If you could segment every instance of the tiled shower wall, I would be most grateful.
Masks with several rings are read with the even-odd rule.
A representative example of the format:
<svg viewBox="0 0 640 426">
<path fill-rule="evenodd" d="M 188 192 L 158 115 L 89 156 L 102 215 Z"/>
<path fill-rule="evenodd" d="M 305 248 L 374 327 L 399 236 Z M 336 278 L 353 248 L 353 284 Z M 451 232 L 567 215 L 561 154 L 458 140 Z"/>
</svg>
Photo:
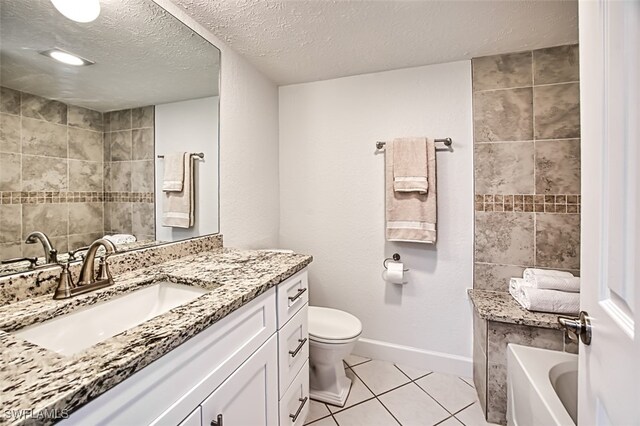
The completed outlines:
<svg viewBox="0 0 640 426">
<path fill-rule="evenodd" d="M 106 156 L 110 160 L 110 150 L 105 149 L 105 141 L 110 130 L 109 122 L 102 121 L 110 115 L 2 87 L 0 91 L 0 258 L 43 255 L 40 245 L 25 245 L 24 240 L 29 231 L 38 230 L 46 233 L 60 252 L 86 245 L 108 231 L 133 233 L 133 226 L 105 228 L 104 223 L 110 212 L 110 200 L 126 200 L 133 218 L 133 211 L 153 211 L 153 165 L 135 169 L 135 176 L 129 173 L 129 180 L 139 182 L 151 182 L 143 188 L 151 187 L 145 192 L 131 193 L 130 187 L 124 195 L 109 189 L 113 175 L 104 175 Z M 139 239 L 153 237 L 153 214 L 150 221 L 143 220 L 144 226 L 138 226 Z M 152 158 L 153 150 L 153 128 L 140 142 L 150 153 L 143 158 Z M 153 107 L 145 108 L 147 116 L 151 113 L 151 127 L 153 127 Z M 145 208 L 133 209 L 136 204 L 145 204 Z"/>
<path fill-rule="evenodd" d="M 155 240 L 154 175 L 154 106 L 148 106 L 139 108 L 114 111 L 105 114 L 104 161 L 105 191 L 107 195 L 105 201 L 104 229 L 108 233 L 120 233 L 133 234 L 140 240 Z"/>
<path fill-rule="evenodd" d="M 580 142 L 578 45 L 569 45 L 472 59 L 474 96 L 475 186 L 475 269 L 474 289 L 508 291 L 508 277 L 521 276 L 523 268 L 532 266 L 570 270 L 579 274 L 580 262 Z"/>
<path fill-rule="evenodd" d="M 60 252 L 86 244 L 102 233 L 103 199 L 102 149 L 103 133 L 103 118 L 102 113 L 2 87 L 0 91 L 0 244 L 0 258 L 43 255 L 42 248 L 39 244 L 27 245 L 22 242 L 30 231 L 39 230 L 46 233 Z"/>
</svg>

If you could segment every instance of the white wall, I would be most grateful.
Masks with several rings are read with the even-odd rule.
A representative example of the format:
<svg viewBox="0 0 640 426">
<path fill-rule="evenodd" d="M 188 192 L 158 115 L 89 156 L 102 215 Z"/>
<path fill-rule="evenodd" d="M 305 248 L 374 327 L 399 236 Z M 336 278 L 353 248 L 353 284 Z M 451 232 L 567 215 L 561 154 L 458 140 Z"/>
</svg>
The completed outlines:
<svg viewBox="0 0 640 426">
<path fill-rule="evenodd" d="M 187 229 L 162 226 L 162 212 L 165 198 L 162 189 L 165 161 L 161 159 L 157 161 L 156 174 L 156 238 L 161 241 L 174 241 L 219 232 L 218 213 L 218 108 L 219 96 L 203 98 L 165 104 L 155 106 L 155 147 L 156 153 L 164 155 L 171 152 L 180 151 L 195 153 L 201 152 L 205 154 L 204 159 L 194 158 L 193 163 L 195 179 L 195 222 L 193 227 Z"/>
<path fill-rule="evenodd" d="M 472 286 L 473 224 L 473 197 L 471 68 L 469 60 L 290 86 L 280 87 L 280 246 L 314 255 L 314 262 L 310 265 L 311 304 L 344 309 L 359 317 L 363 323 L 363 337 L 355 352 L 459 374 L 471 375 L 471 310 L 465 289 Z M 388 140 L 400 136 L 453 137 L 455 152 L 438 152 L 438 242 L 436 246 L 408 243 L 387 243 L 384 234 L 384 155 L 374 153 L 376 141 Z M 381 278 L 382 260 L 396 252 L 400 253 L 405 264 L 410 269 L 409 284 L 403 287 L 384 283 Z"/>
<path fill-rule="evenodd" d="M 276 85 L 230 48 L 169 0 L 153 0 L 221 50 L 220 121 L 220 231 L 223 235 L 225 246 L 244 248 L 270 247 L 277 246 L 279 219 L 278 144 L 278 90 Z"/>
</svg>

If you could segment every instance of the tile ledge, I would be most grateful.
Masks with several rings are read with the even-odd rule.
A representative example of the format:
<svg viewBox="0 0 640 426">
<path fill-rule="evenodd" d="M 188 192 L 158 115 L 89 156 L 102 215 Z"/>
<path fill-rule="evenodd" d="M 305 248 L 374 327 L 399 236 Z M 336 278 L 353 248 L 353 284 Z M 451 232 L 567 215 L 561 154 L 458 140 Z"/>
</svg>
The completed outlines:
<svg viewBox="0 0 640 426">
<path fill-rule="evenodd" d="M 552 329 L 560 329 L 557 319 L 558 315 L 556 314 L 529 311 L 521 307 L 511 295 L 507 292 L 502 292 L 485 290 L 469 289 L 468 293 L 473 304 L 480 318 L 490 321 L 523 325 Z"/>
</svg>

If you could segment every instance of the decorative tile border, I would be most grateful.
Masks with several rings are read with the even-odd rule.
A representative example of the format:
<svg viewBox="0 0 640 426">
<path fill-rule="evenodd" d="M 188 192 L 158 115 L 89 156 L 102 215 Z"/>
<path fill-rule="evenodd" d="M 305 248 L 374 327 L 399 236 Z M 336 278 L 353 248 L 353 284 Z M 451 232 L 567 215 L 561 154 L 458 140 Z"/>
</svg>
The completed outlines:
<svg viewBox="0 0 640 426">
<path fill-rule="evenodd" d="M 83 191 L 72 191 L 50 192 L 40 191 L 36 192 L 16 191 L 0 191 L 0 204 L 42 204 L 65 203 L 107 202 L 128 202 L 153 203 L 155 196 L 153 192 L 105 192 Z"/>
<path fill-rule="evenodd" d="M 475 211 L 494 212 L 532 212 L 566 214 L 573 214 L 580 213 L 581 207 L 581 196 L 576 194 L 548 195 L 516 194 L 475 194 Z"/>
</svg>

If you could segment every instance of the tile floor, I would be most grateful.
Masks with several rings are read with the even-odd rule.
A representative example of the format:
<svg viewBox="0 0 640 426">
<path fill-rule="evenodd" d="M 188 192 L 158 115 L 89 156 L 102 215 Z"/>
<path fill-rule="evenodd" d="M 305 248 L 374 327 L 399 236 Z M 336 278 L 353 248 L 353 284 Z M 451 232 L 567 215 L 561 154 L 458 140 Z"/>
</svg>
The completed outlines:
<svg viewBox="0 0 640 426">
<path fill-rule="evenodd" d="M 311 400 L 310 411 L 305 424 L 315 426 L 386 426 L 391 425 L 414 426 L 466 426 L 487 425 L 478 402 L 476 392 L 470 379 L 428 371 L 382 361 L 351 355 L 345 360 L 347 376 L 353 380 L 352 389 L 344 407 L 337 407 Z"/>
</svg>

